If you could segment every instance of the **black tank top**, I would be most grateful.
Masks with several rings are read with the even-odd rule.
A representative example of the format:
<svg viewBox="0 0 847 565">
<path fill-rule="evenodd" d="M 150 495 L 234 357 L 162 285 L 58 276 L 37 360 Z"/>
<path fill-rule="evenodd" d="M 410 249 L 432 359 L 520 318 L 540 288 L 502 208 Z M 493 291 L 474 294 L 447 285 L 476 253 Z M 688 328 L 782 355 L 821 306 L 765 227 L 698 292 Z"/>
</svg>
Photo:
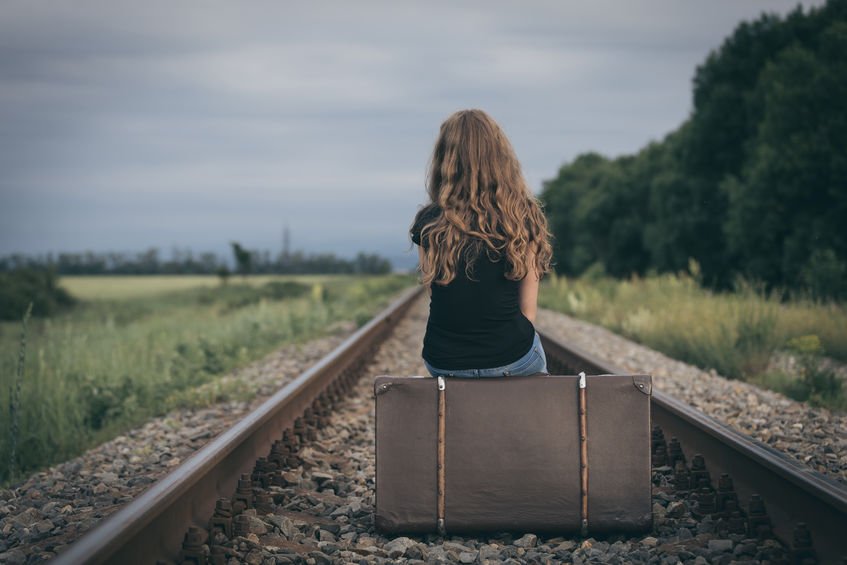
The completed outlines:
<svg viewBox="0 0 847 565">
<path fill-rule="evenodd" d="M 423 346 L 422 356 L 432 366 L 439 369 L 485 369 L 503 366 L 518 360 L 531 349 L 535 331 L 534 326 L 522 313 L 519 306 L 519 293 L 520 281 L 512 281 L 505 277 L 507 266 L 505 257 L 493 261 L 484 248 L 472 262 L 471 279 L 466 274 L 464 258 L 459 260 L 455 279 L 447 285 L 432 284 L 428 321 Z M 420 233 L 423 226 L 437 217 L 441 210 L 431 204 L 419 211 L 410 233 L 414 244 L 421 245 Z"/>
</svg>

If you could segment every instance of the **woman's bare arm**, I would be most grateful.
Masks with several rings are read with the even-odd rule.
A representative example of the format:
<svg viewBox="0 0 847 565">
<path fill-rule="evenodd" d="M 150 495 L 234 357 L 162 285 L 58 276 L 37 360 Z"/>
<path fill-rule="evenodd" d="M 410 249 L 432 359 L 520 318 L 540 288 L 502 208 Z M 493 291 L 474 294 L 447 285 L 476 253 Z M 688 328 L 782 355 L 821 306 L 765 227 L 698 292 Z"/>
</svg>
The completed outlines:
<svg viewBox="0 0 847 565">
<path fill-rule="evenodd" d="M 424 252 L 422 246 L 418 246 L 419 256 L 419 265 L 422 265 L 424 260 Z M 427 291 L 431 296 L 431 289 L 430 285 L 427 285 Z"/>
<path fill-rule="evenodd" d="M 534 323 L 536 318 L 537 310 L 537 302 L 539 287 L 539 278 L 535 267 L 534 254 L 528 256 L 529 269 L 527 275 L 522 279 L 519 289 L 519 298 L 520 310 L 527 319 Z"/>
</svg>

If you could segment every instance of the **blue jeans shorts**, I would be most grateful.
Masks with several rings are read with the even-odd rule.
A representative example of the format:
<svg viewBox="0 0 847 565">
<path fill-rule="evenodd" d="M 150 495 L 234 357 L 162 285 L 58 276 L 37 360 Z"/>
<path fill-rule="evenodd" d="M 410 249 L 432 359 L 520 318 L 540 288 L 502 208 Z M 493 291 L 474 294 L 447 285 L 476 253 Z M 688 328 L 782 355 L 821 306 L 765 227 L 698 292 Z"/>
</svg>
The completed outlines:
<svg viewBox="0 0 847 565">
<path fill-rule="evenodd" d="M 427 369 L 433 377 L 443 376 L 448 377 L 491 377 L 514 376 L 527 376 L 539 373 L 548 373 L 546 356 L 538 334 L 536 331 L 530 350 L 523 356 L 517 360 L 507 365 L 499 367 L 484 369 L 447 370 L 433 367 L 424 359 L 424 363 Z"/>
</svg>

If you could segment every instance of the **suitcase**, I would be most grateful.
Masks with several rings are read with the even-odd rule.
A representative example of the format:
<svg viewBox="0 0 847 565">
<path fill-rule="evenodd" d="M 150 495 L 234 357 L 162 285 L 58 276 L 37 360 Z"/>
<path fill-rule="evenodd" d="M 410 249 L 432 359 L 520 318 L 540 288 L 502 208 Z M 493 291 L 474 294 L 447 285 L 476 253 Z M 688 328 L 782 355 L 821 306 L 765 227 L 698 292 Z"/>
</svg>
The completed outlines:
<svg viewBox="0 0 847 565">
<path fill-rule="evenodd" d="M 490 378 L 375 377 L 374 386 L 376 413 L 376 478 L 375 527 L 385 534 L 502 532 L 571 533 L 643 532 L 652 529 L 650 418 L 651 377 L 647 375 L 612 375 L 542 376 Z"/>
</svg>

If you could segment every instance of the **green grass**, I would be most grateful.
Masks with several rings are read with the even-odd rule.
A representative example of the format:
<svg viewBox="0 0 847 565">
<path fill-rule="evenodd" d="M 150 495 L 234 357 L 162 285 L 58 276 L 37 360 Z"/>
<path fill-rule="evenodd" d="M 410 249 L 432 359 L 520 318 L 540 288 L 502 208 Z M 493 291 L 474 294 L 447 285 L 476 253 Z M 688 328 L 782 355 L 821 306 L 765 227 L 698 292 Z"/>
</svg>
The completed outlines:
<svg viewBox="0 0 847 565">
<path fill-rule="evenodd" d="M 142 277 L 78 277 L 64 281 L 70 289 L 86 287 L 96 295 L 68 312 L 50 318 L 29 320 L 20 412 L 19 467 L 25 473 L 74 456 L 86 449 L 179 406 L 208 403 L 226 399 L 233 390 L 213 385 L 222 374 L 259 358 L 282 345 L 319 336 L 335 321 L 352 320 L 361 326 L 402 288 L 415 283 L 411 276 L 337 277 L 278 277 L 230 281 L 226 286 L 188 283 L 167 277 L 151 277 L 149 290 L 144 288 Z M 20 323 L 0 322 L 0 419 L 4 431 L 0 440 L 0 460 L 9 461 L 10 398 L 19 347 Z M 8 469 L 3 465 L 0 481 L 9 483 Z M 201 387 L 210 394 L 195 395 L 190 392 Z"/>
<path fill-rule="evenodd" d="M 832 376 L 823 374 L 817 361 L 824 354 L 840 361 L 847 361 L 847 310 L 843 304 L 818 302 L 802 299 L 784 301 L 775 293 L 767 294 L 751 285 L 740 283 L 733 293 L 714 293 L 701 288 L 694 277 L 681 273 L 623 280 L 603 278 L 568 279 L 552 276 L 542 285 L 539 301 L 540 305 L 598 324 L 675 358 L 706 369 L 714 369 L 723 376 L 745 380 L 786 393 L 795 398 L 842 410 L 847 408 L 842 387 L 832 385 Z M 813 336 L 819 345 L 815 351 L 797 352 L 807 361 L 799 375 L 778 374 L 768 370 L 769 360 L 775 351 L 795 351 L 794 342 L 804 336 Z"/>
</svg>

